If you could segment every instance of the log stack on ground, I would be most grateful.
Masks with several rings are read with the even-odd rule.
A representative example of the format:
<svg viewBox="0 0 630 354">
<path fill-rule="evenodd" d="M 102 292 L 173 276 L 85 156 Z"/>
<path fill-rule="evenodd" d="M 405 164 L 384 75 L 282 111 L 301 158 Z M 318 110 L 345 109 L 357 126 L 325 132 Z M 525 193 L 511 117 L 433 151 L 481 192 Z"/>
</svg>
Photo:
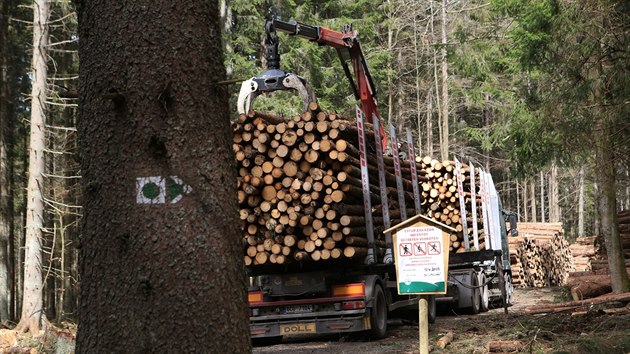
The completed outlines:
<svg viewBox="0 0 630 354">
<path fill-rule="evenodd" d="M 349 258 L 362 261 L 368 246 L 366 230 L 356 123 L 322 111 L 317 104 L 311 104 L 309 110 L 289 120 L 269 113 L 252 112 L 248 115 L 240 115 L 233 124 L 233 146 L 238 168 L 238 197 L 242 225 L 245 265 L 282 264 L 298 261 L 325 261 L 330 259 Z M 385 244 L 382 211 L 384 206 L 380 196 L 375 145 L 374 129 L 371 124 L 365 124 L 368 168 L 370 179 L 370 195 L 377 252 L 384 251 Z M 385 158 L 385 176 L 392 224 L 400 222 L 401 211 L 398 202 L 395 176 L 393 172 L 393 159 Z M 413 207 L 413 188 L 408 161 L 402 161 L 404 194 L 407 208 Z M 421 171 L 417 176 L 420 183 L 427 179 Z M 409 217 L 414 215 L 413 208 L 406 211 Z"/>
<path fill-rule="evenodd" d="M 596 236 L 592 236 L 590 237 L 578 237 L 574 243 L 570 245 L 570 249 L 573 257 L 573 260 L 576 272 L 582 272 L 591 270 L 592 268 L 591 262 L 597 257 L 598 252 L 598 248 L 596 245 Z"/>
<path fill-rule="evenodd" d="M 566 283 L 564 285 L 570 293 L 574 301 L 592 298 L 606 294 L 612 291 L 611 279 L 610 274 L 608 269 L 597 269 L 599 270 L 579 271 L 570 273 Z M 626 268 L 626 270 L 630 276 L 630 267 Z"/>
<path fill-rule="evenodd" d="M 568 242 L 564 239 L 561 223 L 518 223 L 519 236 L 509 238 L 511 252 L 510 257 L 513 271 L 514 286 L 529 287 L 561 286 L 565 283 L 570 273 L 575 269 L 571 252 Z"/>
<path fill-rule="evenodd" d="M 618 227 L 621 245 L 625 257 L 625 261 L 626 267 L 630 267 L 630 210 L 626 210 L 618 212 Z M 602 246 L 602 249 L 598 249 L 598 257 L 591 259 L 591 269 L 593 270 L 608 269 L 608 261 L 606 257 L 605 251 Z"/>
</svg>

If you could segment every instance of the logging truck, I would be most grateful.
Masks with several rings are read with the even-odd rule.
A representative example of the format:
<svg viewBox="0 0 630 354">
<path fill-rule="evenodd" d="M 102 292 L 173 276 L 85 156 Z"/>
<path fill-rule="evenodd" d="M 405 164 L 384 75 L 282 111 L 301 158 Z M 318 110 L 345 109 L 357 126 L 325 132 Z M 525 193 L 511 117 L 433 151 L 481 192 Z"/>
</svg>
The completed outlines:
<svg viewBox="0 0 630 354">
<path fill-rule="evenodd" d="M 239 165 L 238 194 L 244 233 L 245 262 L 250 280 L 248 295 L 251 337 L 255 340 L 276 341 L 287 335 L 366 332 L 373 338 L 382 338 L 386 334 L 388 318 L 396 317 L 418 321 L 418 295 L 398 295 L 391 233 L 383 231 L 416 215 L 423 215 L 451 230 L 447 293 L 429 297 L 429 322 L 435 321 L 438 305 L 474 312 L 486 311 L 494 304 L 502 303 L 506 310 L 511 301 L 512 287 L 505 215 L 490 175 L 472 165 L 415 158 L 410 131 L 407 135 L 407 158 L 401 157 L 394 127 L 389 126 L 389 137 L 385 134 L 376 105 L 376 92 L 356 32 L 348 25 L 339 32 L 324 28 L 271 18 L 266 23 L 266 53 L 269 69 L 259 76 L 243 82 L 238 101 L 239 119 L 233 123 L 235 157 Z M 320 109 L 306 79 L 281 70 L 276 29 L 337 49 L 344 71 L 361 106 L 356 108 L 356 120 L 348 120 Z M 286 89 L 295 89 L 304 101 L 304 112 L 290 120 L 253 110 L 252 105 L 257 94 Z M 347 59 L 354 72 L 352 76 Z"/>
</svg>

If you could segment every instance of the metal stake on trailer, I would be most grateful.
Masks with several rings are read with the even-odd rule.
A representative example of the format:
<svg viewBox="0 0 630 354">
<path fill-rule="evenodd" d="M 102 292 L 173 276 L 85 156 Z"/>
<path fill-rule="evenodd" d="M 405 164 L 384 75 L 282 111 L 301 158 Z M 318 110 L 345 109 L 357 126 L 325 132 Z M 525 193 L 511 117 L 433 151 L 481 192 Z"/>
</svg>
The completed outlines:
<svg viewBox="0 0 630 354">
<path fill-rule="evenodd" d="M 455 159 L 456 165 L 456 170 L 457 190 L 459 195 L 460 213 L 461 222 L 463 235 L 463 239 L 465 244 L 465 250 L 470 252 L 470 246 L 468 234 L 467 220 L 466 209 L 464 198 L 463 183 L 463 177 L 461 171 L 461 164 L 458 159 Z"/>
<path fill-rule="evenodd" d="M 378 171 L 381 203 L 384 225 L 385 229 L 389 229 L 391 227 L 388 198 L 387 194 L 383 158 L 383 149 L 381 137 L 381 130 L 379 119 L 374 113 L 373 115 L 373 120 L 375 135 L 375 139 Z M 383 261 L 384 264 L 392 264 L 394 261 L 392 251 L 392 240 L 391 233 L 385 233 L 386 241 L 386 252 Z"/>
<path fill-rule="evenodd" d="M 356 114 L 360 155 L 362 187 L 364 207 L 364 211 L 368 243 L 368 253 L 365 259 L 365 264 L 370 265 L 376 263 L 375 252 L 375 242 L 371 209 L 372 209 L 369 188 L 369 179 L 367 163 L 364 124 L 363 113 L 360 108 L 356 105 Z"/>
<path fill-rule="evenodd" d="M 472 201 L 471 204 L 473 223 L 473 234 L 474 246 L 476 250 L 479 250 L 478 224 L 477 215 L 476 187 L 475 172 L 475 168 L 472 162 L 469 163 L 470 168 L 471 190 L 471 197 Z"/>
<path fill-rule="evenodd" d="M 391 142 L 391 149 L 394 161 L 395 172 L 399 205 L 401 216 L 402 221 L 407 220 L 406 207 L 406 203 L 404 195 L 404 191 L 402 181 L 400 166 L 398 143 L 394 126 L 390 122 L 389 127 Z"/>
</svg>

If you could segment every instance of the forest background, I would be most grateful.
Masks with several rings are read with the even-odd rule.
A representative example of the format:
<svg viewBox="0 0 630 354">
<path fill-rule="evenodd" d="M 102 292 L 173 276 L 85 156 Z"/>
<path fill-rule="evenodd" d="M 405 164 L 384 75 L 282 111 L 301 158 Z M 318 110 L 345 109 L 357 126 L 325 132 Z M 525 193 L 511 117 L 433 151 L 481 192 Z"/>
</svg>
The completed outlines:
<svg viewBox="0 0 630 354">
<path fill-rule="evenodd" d="M 602 235 L 602 216 L 630 207 L 630 4 L 601 1 L 588 2 L 564 0 L 418 1 L 413 0 L 357 1 L 224 0 L 220 1 L 226 74 L 226 83 L 232 96 L 231 109 L 234 113 L 238 82 L 260 74 L 264 67 L 264 20 L 269 14 L 338 30 L 346 23 L 358 30 L 377 89 L 381 115 L 401 132 L 411 127 L 419 154 L 470 162 L 491 172 L 505 208 L 517 213 L 520 221 L 562 222 L 568 240 L 583 235 Z M 36 186 L 41 193 L 44 212 L 33 216 L 41 222 L 39 269 L 42 277 L 43 310 L 47 318 L 56 322 L 75 321 L 78 304 L 77 249 L 80 245 L 81 192 L 76 130 L 77 119 L 78 41 L 76 12 L 69 1 L 48 1 L 50 12 L 35 27 L 33 20 L 39 1 L 1 0 L 0 11 L 0 323 L 15 323 L 21 318 L 24 283 L 25 244 L 29 214 L 27 210 L 29 166 L 29 148 L 32 144 L 33 96 L 41 108 L 44 169 Z M 324 109 L 350 115 L 356 103 L 334 50 L 298 38 L 281 35 L 282 69 L 306 77 Z M 297 113 L 301 104 L 296 96 L 284 93 L 256 101 L 256 108 L 290 116 Z M 33 80 L 32 57 L 40 54 L 47 69 L 44 81 Z M 44 29 L 45 42 L 34 41 L 33 28 Z"/>
</svg>

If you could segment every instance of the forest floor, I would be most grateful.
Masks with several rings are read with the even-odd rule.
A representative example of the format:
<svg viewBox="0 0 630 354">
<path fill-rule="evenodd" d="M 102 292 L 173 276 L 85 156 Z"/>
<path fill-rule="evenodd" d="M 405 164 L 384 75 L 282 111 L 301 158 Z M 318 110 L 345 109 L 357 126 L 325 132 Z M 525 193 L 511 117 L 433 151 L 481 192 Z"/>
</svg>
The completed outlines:
<svg viewBox="0 0 630 354">
<path fill-rule="evenodd" d="M 526 308 L 563 302 L 568 300 L 562 288 L 528 288 L 514 290 L 514 304 L 505 315 L 502 308 L 476 315 L 440 313 L 435 323 L 429 326 L 429 340 L 433 353 L 488 353 L 488 342 L 518 344 L 518 353 L 551 353 L 630 354 L 630 304 L 621 311 L 613 314 L 604 312 L 598 307 L 587 309 L 588 313 L 577 316 L 568 311 L 539 315 L 526 314 Z M 372 354 L 390 353 L 411 354 L 418 353 L 418 325 L 405 323 L 398 320 L 390 320 L 387 335 L 384 339 L 371 341 L 362 337 L 333 335 L 285 337 L 280 345 L 254 346 L 253 353 L 260 354 L 276 353 L 283 354 L 299 353 L 303 354 L 314 353 L 333 354 L 351 353 Z M 4 343 L 3 333 L 7 330 L 0 330 L 0 353 L 42 353 L 69 354 L 74 352 L 74 337 L 77 327 L 73 325 L 65 328 L 51 328 L 44 338 L 35 339 L 27 335 L 14 337 L 15 344 Z M 436 342 L 449 332 L 453 334 L 453 340 L 443 349 L 437 349 Z"/>
<path fill-rule="evenodd" d="M 520 346 L 518 353 L 552 353 L 625 354 L 630 353 L 630 311 L 624 311 L 617 314 L 607 314 L 597 308 L 591 308 L 587 314 L 576 316 L 569 312 L 562 312 L 540 315 L 528 315 L 524 310 L 529 307 L 562 302 L 567 300 L 561 288 L 528 288 L 514 290 L 514 306 L 510 307 L 507 316 L 502 309 L 494 309 L 479 315 L 461 315 L 440 313 L 435 323 L 429 326 L 429 340 L 433 353 L 487 353 L 489 341 L 510 341 Z M 406 324 L 392 319 L 388 324 L 387 338 L 371 341 L 357 337 L 336 335 L 284 338 L 282 344 L 267 346 L 254 346 L 254 354 L 273 353 L 287 354 L 292 353 L 362 353 L 418 353 L 419 333 L 417 324 Z M 438 349 L 435 344 L 438 340 L 449 332 L 453 333 L 453 341 L 444 349 Z"/>
</svg>

